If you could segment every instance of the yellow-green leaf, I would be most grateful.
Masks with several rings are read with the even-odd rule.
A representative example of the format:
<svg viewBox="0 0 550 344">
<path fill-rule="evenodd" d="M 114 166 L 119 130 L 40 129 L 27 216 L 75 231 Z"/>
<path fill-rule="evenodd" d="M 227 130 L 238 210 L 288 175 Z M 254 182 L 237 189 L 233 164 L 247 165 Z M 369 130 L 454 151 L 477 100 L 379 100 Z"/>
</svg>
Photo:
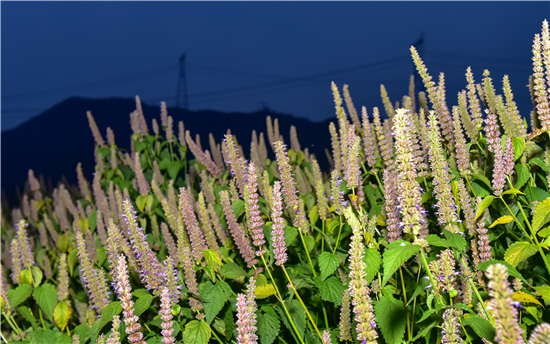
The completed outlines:
<svg viewBox="0 0 550 344">
<path fill-rule="evenodd" d="M 546 199 L 538 204 L 534 212 L 533 219 L 532 223 L 533 229 L 536 233 L 548 220 L 547 216 L 550 212 L 550 199 Z"/>
<path fill-rule="evenodd" d="M 483 214 L 485 210 L 492 202 L 494 198 L 495 197 L 490 195 L 488 196 L 487 196 L 483 199 L 476 212 L 476 214 L 475 219 L 478 220 Z"/>
<path fill-rule="evenodd" d="M 55 307 L 53 311 L 53 317 L 60 330 L 63 331 L 67 325 L 72 313 L 71 308 L 67 301 L 60 301 Z"/>
<path fill-rule="evenodd" d="M 500 224 L 505 224 L 514 221 L 514 219 L 513 217 L 509 215 L 504 215 L 506 216 L 503 216 L 494 221 L 493 224 L 490 225 L 489 228 L 492 228 Z"/>
<path fill-rule="evenodd" d="M 141 195 L 136 198 L 136 204 L 139 210 L 142 212 L 144 211 L 147 200 L 147 196 Z"/>
<path fill-rule="evenodd" d="M 549 304 L 550 304 L 550 286 L 546 285 L 542 285 L 544 286 L 539 286 L 533 287 L 541 296 L 546 303 Z"/>
<path fill-rule="evenodd" d="M 213 270 L 218 271 L 222 265 L 222 262 L 220 257 L 216 251 L 209 249 L 205 249 L 207 250 L 203 250 L 203 255 L 206 261 L 210 266 Z"/>
<path fill-rule="evenodd" d="M 516 242 L 509 247 L 506 251 L 504 257 L 505 261 L 509 263 L 515 268 L 519 263 L 523 261 L 527 258 L 535 254 L 538 250 L 536 245 L 526 242 Z"/>
<path fill-rule="evenodd" d="M 257 286 L 256 289 L 255 294 L 256 298 L 261 299 L 266 298 L 276 293 L 276 291 L 273 285 L 271 284 L 267 284 L 263 286 Z"/>
<path fill-rule="evenodd" d="M 533 303 L 543 306 L 535 297 L 527 293 L 520 291 L 519 292 L 515 292 L 512 296 L 512 298 L 516 301 L 518 301 L 524 303 Z"/>
<path fill-rule="evenodd" d="M 518 194 L 525 195 L 524 193 L 519 190 L 515 188 L 514 188 L 507 190 L 502 193 L 502 195 L 513 194 Z"/>
</svg>

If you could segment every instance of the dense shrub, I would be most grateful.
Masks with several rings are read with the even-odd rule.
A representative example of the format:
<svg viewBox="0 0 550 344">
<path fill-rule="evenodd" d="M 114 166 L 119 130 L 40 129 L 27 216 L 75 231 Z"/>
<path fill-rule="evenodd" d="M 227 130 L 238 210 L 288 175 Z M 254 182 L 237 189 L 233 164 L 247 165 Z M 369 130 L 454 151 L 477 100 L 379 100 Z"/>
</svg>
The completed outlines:
<svg viewBox="0 0 550 344">
<path fill-rule="evenodd" d="M 386 120 L 375 107 L 369 116 L 364 106 L 359 117 L 345 85 L 343 101 L 337 86 L 332 84 L 338 125 L 331 123 L 332 152 L 327 151 L 331 173 L 321 172 L 317 157 L 301 148 L 295 128 L 291 129 L 289 150 L 276 123 L 267 118 L 267 135 L 253 133 L 248 160 L 236 138 L 228 133 L 220 144 L 211 135 L 208 150 L 179 123 L 177 137 L 174 132 L 175 123 L 162 105 L 160 126 L 154 118 L 150 132 L 138 99 L 136 109 L 130 116 L 133 131 L 131 153 L 118 148 L 109 128 L 106 143 L 89 112 L 88 116 L 95 141 L 96 170 L 91 184 L 77 166 L 78 187 L 60 184 L 50 192 L 29 170 L 28 186 L 19 207 L 2 215 L 2 341 L 24 343 L 264 343 L 480 343 L 549 343 L 550 254 L 549 134 L 550 37 L 546 20 L 541 34 L 534 37 L 533 56 L 531 131 L 517 110 L 507 76 L 503 81 L 503 95 L 498 94 L 488 70 L 477 85 L 469 68 L 466 89 L 458 94 L 458 105 L 448 108 L 443 75 L 436 85 L 414 48 L 410 51 L 427 91 L 416 94 L 414 88 L 395 107 L 383 91 Z M 188 149 L 195 159 L 186 160 Z"/>
</svg>

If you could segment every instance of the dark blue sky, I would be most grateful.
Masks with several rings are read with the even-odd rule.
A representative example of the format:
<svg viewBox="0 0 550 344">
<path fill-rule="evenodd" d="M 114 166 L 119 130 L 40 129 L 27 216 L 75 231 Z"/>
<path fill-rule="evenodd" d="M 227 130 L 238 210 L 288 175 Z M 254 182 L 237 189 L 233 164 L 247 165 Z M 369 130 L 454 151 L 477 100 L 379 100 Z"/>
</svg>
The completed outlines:
<svg viewBox="0 0 550 344">
<path fill-rule="evenodd" d="M 95 97 L 133 97 L 138 94 L 145 103 L 158 104 L 164 99 L 170 106 L 174 105 L 180 54 L 187 52 L 187 80 L 190 110 L 213 109 L 225 111 L 254 111 L 265 105 L 274 110 L 320 121 L 335 115 L 329 82 L 335 81 L 339 87 L 348 83 L 356 107 L 382 106 L 379 94 L 380 83 L 385 84 L 392 101 L 400 100 L 407 91 L 409 77 L 413 70 L 408 48 L 424 32 L 425 39 L 423 57 L 432 76 L 446 72 L 448 106 L 456 104 L 456 94 L 466 83 L 464 75 L 466 67 L 472 66 L 476 80 L 481 81 L 483 69 L 489 69 L 500 90 L 503 75 L 508 73 L 522 114 L 527 116 L 531 108 L 528 91 L 525 86 L 531 71 L 531 47 L 534 34 L 540 33 L 542 21 L 550 18 L 550 2 L 7 2 L 1 1 L 1 86 L 2 130 L 10 129 L 70 96 Z"/>
</svg>

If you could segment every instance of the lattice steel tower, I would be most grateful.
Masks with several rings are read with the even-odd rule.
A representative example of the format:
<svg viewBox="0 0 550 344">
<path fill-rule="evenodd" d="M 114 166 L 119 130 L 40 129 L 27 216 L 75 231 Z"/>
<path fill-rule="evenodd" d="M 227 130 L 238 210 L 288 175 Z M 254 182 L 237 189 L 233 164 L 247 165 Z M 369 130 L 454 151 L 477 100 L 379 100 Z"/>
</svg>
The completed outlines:
<svg viewBox="0 0 550 344">
<path fill-rule="evenodd" d="M 188 103 L 188 92 L 186 78 L 185 66 L 186 56 L 186 52 L 179 58 L 179 73 L 178 78 L 176 95 L 175 104 L 176 107 L 181 108 L 188 109 L 189 104 Z"/>
</svg>

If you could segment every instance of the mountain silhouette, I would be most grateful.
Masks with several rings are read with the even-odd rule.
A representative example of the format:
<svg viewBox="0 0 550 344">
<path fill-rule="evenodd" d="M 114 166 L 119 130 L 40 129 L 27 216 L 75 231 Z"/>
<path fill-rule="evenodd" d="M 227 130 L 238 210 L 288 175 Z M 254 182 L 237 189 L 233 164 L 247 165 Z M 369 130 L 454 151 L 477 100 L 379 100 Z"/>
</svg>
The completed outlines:
<svg viewBox="0 0 550 344">
<path fill-rule="evenodd" d="M 80 161 L 86 176 L 91 182 L 94 169 L 94 141 L 85 112 L 91 111 L 105 139 L 107 126 L 113 129 L 117 146 L 130 149 L 131 130 L 129 114 L 136 109 L 135 100 L 124 98 L 95 99 L 71 97 L 54 106 L 37 116 L 13 129 L 3 132 L 1 149 L 2 161 L 1 179 L 3 191 L 11 203 L 16 200 L 16 184 L 21 191 L 28 176 L 28 170 L 33 169 L 36 176 L 50 177 L 54 186 L 65 176 L 69 182 L 76 183 L 76 166 Z M 179 108 L 168 108 L 168 114 L 174 118 L 174 133 L 177 138 L 177 124 L 181 119 L 193 138 L 199 133 L 203 149 L 209 149 L 208 138 L 209 133 L 213 134 L 217 142 L 221 141 L 228 128 L 236 136 L 248 158 L 252 131 L 263 132 L 267 142 L 266 117 L 278 118 L 280 130 L 286 144 L 290 143 L 290 125 L 296 127 L 302 150 L 308 147 L 310 153 L 315 153 L 322 168 L 326 171 L 328 164 L 324 151 L 325 147 L 330 149 L 329 119 L 319 123 L 272 111 L 266 108 L 253 113 L 224 112 L 209 110 L 191 111 Z M 151 132 L 151 122 L 154 117 L 160 124 L 160 105 L 152 106 L 142 103 L 143 111 Z M 193 159 L 192 155 L 189 151 L 187 159 Z M 269 147 L 269 154 L 274 155 Z"/>
</svg>

